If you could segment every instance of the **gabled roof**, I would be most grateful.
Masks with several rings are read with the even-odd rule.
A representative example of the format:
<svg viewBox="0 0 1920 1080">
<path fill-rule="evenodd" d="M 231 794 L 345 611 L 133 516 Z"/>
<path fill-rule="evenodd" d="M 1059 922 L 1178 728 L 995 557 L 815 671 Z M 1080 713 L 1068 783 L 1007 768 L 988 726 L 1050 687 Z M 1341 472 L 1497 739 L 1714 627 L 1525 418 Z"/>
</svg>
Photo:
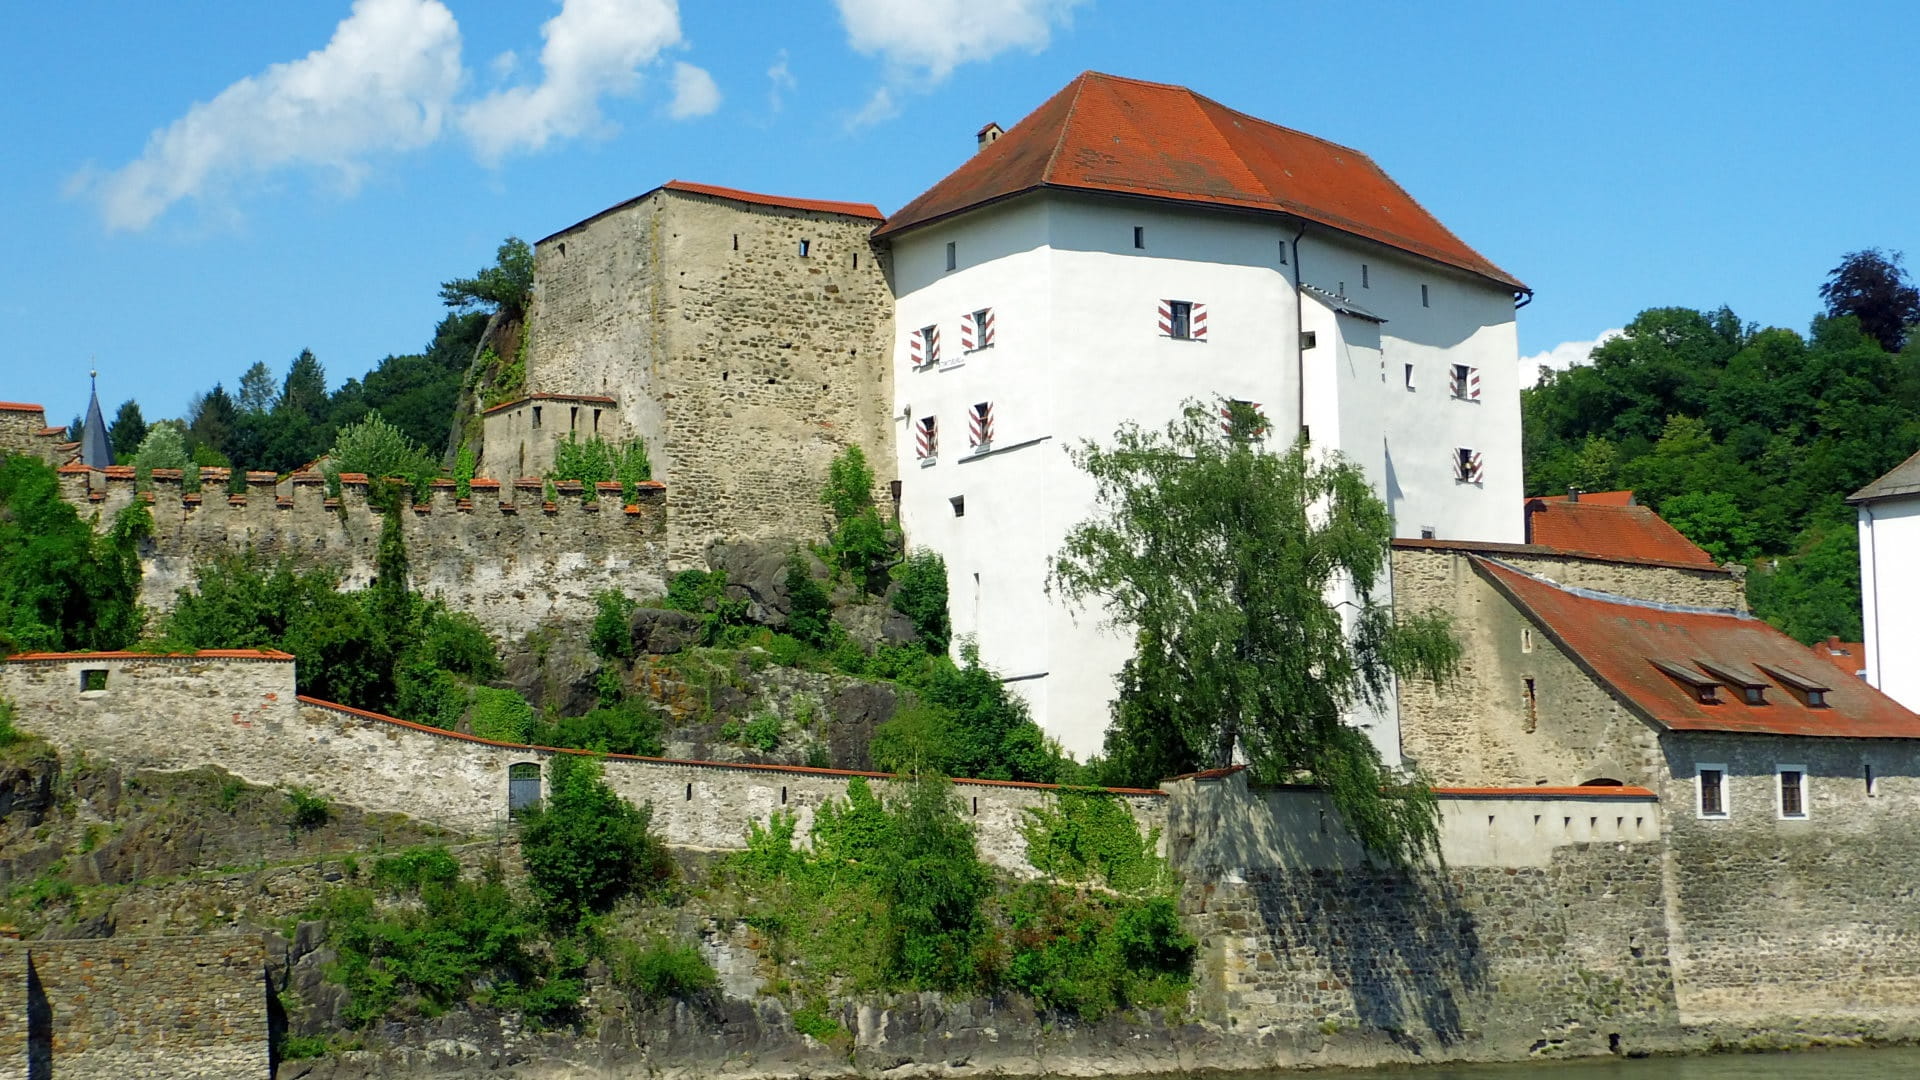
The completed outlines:
<svg viewBox="0 0 1920 1080">
<path fill-rule="evenodd" d="M 1920 494 L 1920 451 L 1916 453 L 1882 476 L 1853 494 L 1847 499 L 1847 503 L 1860 504 L 1895 497 Z"/>
<path fill-rule="evenodd" d="M 1635 712 L 1670 730 L 1835 737 L 1920 739 L 1920 717 L 1861 680 L 1835 678 L 1801 644 L 1761 620 L 1744 615 L 1655 604 L 1560 586 L 1493 560 L 1473 556 L 1474 567 L 1519 610 L 1534 621 L 1600 684 Z M 1700 670 L 1703 680 L 1726 681 L 1698 667 L 1699 662 L 1766 677 L 1764 704 L 1747 705 L 1738 694 L 1722 695 L 1718 704 L 1705 704 L 1679 680 L 1662 671 L 1660 663 Z M 1795 683 L 1827 687 L 1824 707 L 1810 707 L 1792 688 Z"/>
<path fill-rule="evenodd" d="M 535 242 L 537 246 L 613 213 L 634 205 L 662 190 L 702 195 L 747 204 L 834 214 L 879 221 L 885 217 L 873 204 L 841 201 L 797 198 L 752 192 L 720 186 L 674 179 L 551 233 Z"/>
<path fill-rule="evenodd" d="M 1606 558 L 1625 558 L 1706 567 L 1716 566 L 1712 557 L 1645 506 L 1591 502 L 1584 494 L 1578 502 L 1537 498 L 1528 500 L 1525 509 L 1527 543 Z"/>
<path fill-rule="evenodd" d="M 1152 197 L 1184 203 L 1284 213 L 1463 269 L 1517 291 L 1527 287 L 1462 242 L 1361 152 L 1230 109 L 1187 88 L 1085 72 L 937 184 L 887 219 L 874 235 L 888 236 L 1024 192 L 1047 187 Z"/>
</svg>

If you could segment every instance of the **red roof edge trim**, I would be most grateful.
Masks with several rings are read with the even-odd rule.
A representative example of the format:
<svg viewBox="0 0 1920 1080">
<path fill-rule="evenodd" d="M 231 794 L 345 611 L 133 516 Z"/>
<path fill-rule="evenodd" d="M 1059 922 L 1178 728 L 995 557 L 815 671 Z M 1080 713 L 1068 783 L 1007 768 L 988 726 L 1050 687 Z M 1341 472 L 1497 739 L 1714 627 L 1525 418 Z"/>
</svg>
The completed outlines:
<svg viewBox="0 0 1920 1080">
<path fill-rule="evenodd" d="M 1643 800 L 1659 798 L 1654 791 L 1642 787 L 1605 785 L 1601 786 L 1463 787 L 1436 787 L 1431 790 L 1435 795 L 1444 798 L 1479 799 L 1505 798 L 1509 799 L 1620 798 Z"/>
<path fill-rule="evenodd" d="M 720 186 L 674 179 L 662 185 L 663 189 L 686 193 L 698 194 L 751 204 L 836 214 L 874 220 L 884 220 L 884 215 L 873 204 L 834 200 L 807 199 L 758 193 Z"/>
<path fill-rule="evenodd" d="M 1663 560 L 1569 549 L 1536 544 L 1517 544 L 1483 541 L 1405 538 L 1396 538 L 1391 541 L 1392 548 L 1414 550 L 1450 550 L 1471 554 L 1478 553 L 1571 558 L 1592 562 L 1685 570 L 1730 577 L 1734 572 L 1730 567 L 1711 564 Z"/>
<path fill-rule="evenodd" d="M 44 406 L 37 404 L 29 403 L 0 401 L 0 411 L 9 412 L 34 412 L 44 414 Z"/>
<path fill-rule="evenodd" d="M 596 752 L 587 750 L 502 742 L 429 726 L 304 695 L 297 695 L 300 703 L 450 739 L 505 749 L 584 756 L 664 765 L 833 777 L 859 777 L 888 780 L 900 778 L 898 774 L 870 771 L 828 769 L 800 766 L 676 759 Z M 953 784 L 1049 790 L 1059 790 L 1069 785 L 967 778 L 954 778 Z M 1165 796 L 1165 792 L 1155 789 L 1105 788 L 1100 790 L 1119 795 Z"/>
<path fill-rule="evenodd" d="M 8 662 L 141 659 L 148 660 L 237 659 L 287 662 L 296 660 L 292 654 L 275 650 L 233 649 L 229 650 L 200 650 L 192 652 L 148 653 L 127 650 L 90 652 L 33 652 L 8 655 L 4 659 Z"/>
</svg>

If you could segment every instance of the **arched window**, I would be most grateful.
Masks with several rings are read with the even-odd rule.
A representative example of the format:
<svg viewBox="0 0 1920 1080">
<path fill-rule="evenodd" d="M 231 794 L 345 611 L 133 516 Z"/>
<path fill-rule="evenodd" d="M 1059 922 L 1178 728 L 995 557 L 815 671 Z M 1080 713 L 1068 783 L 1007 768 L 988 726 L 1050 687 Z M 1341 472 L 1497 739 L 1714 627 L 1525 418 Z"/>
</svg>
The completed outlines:
<svg viewBox="0 0 1920 1080">
<path fill-rule="evenodd" d="M 1586 780 L 1579 786 L 1586 787 L 1619 787 L 1624 786 L 1622 781 L 1616 779 L 1603 777 Z"/>
<path fill-rule="evenodd" d="M 542 766 L 536 762 L 523 762 L 510 765 L 508 779 L 508 808 L 510 816 L 516 816 L 540 803 L 542 795 Z"/>
</svg>

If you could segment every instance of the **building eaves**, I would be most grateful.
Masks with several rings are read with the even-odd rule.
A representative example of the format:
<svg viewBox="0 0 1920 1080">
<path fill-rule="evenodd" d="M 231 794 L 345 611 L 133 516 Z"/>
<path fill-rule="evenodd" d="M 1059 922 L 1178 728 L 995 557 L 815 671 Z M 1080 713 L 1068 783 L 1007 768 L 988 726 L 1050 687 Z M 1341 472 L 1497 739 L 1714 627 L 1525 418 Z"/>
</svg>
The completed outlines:
<svg viewBox="0 0 1920 1080">
<path fill-rule="evenodd" d="M 842 201 L 793 198 L 674 179 L 587 217 L 536 240 L 535 247 L 582 228 L 608 216 L 633 206 L 662 191 L 668 191 L 709 196 L 739 203 L 832 214 L 882 222 L 885 216 L 872 204 Z"/>
<path fill-rule="evenodd" d="M 1888 472 L 1854 493 L 1846 500 L 1849 504 L 1862 505 L 1885 499 L 1895 498 L 1920 494 L 1920 451 L 1911 456 Z"/>
<path fill-rule="evenodd" d="M 1734 572 L 1730 567 L 1687 561 L 1677 561 L 1620 554 L 1567 549 L 1539 544 L 1515 544 L 1483 541 L 1404 538 L 1396 538 L 1391 543 L 1392 548 L 1414 550 L 1448 550 L 1471 554 L 1538 556 L 1576 559 L 1589 562 L 1677 569 L 1730 577 Z"/>
</svg>

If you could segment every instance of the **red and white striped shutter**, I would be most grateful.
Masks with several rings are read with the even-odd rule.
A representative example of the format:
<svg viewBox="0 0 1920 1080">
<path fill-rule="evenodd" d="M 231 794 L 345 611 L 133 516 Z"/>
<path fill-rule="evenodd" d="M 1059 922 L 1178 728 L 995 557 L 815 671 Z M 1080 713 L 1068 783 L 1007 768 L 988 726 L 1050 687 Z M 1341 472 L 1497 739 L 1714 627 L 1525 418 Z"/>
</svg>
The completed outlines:
<svg viewBox="0 0 1920 1080">
<path fill-rule="evenodd" d="M 1172 320 L 1171 301 L 1163 299 L 1159 301 L 1158 316 L 1158 322 L 1159 330 L 1162 335 L 1171 336 L 1173 327 Z"/>
<path fill-rule="evenodd" d="M 1468 381 L 1469 387 L 1467 396 L 1473 400 L 1478 400 L 1481 395 L 1480 377 L 1477 368 L 1468 368 Z"/>
<path fill-rule="evenodd" d="M 1476 451 L 1472 455 L 1468 467 L 1468 480 L 1473 483 L 1480 483 L 1482 479 L 1482 469 L 1483 465 L 1481 453 Z"/>
<path fill-rule="evenodd" d="M 1456 365 L 1449 368 L 1449 391 L 1455 398 L 1464 396 L 1464 388 L 1462 384 L 1461 373 L 1462 369 Z"/>
<path fill-rule="evenodd" d="M 924 351 L 923 331 L 916 330 L 909 334 L 910 365 L 916 368 L 924 366 L 926 362 Z"/>
<path fill-rule="evenodd" d="M 991 445 L 993 435 L 993 425 L 992 406 L 989 401 L 974 405 L 971 411 L 970 439 L 972 447 L 979 448 Z"/>
<path fill-rule="evenodd" d="M 1189 335 L 1192 340 L 1207 341 L 1207 321 L 1206 304 L 1194 302 L 1190 306 L 1190 320 Z"/>
<path fill-rule="evenodd" d="M 937 364 L 940 359 L 940 342 L 939 331 L 937 325 L 929 328 L 928 359 L 928 364 Z"/>
<path fill-rule="evenodd" d="M 1259 424 L 1261 403 L 1248 401 L 1230 400 L 1223 403 L 1220 409 L 1223 433 L 1231 439 L 1235 434 L 1233 426 L 1233 405 L 1244 405 L 1254 414 L 1257 426 L 1247 434 L 1256 438 L 1265 434 L 1264 424 Z"/>
<path fill-rule="evenodd" d="M 961 346 L 964 351 L 971 351 L 976 348 L 975 341 L 976 337 L 975 318 L 973 312 L 961 316 Z"/>
<path fill-rule="evenodd" d="M 991 307 L 979 312 L 981 318 L 978 330 L 979 347 L 984 348 L 994 343 L 994 311 Z"/>
<path fill-rule="evenodd" d="M 933 458 L 937 453 L 937 421 L 935 417 L 929 416 L 918 420 L 916 452 L 919 459 Z"/>
</svg>

